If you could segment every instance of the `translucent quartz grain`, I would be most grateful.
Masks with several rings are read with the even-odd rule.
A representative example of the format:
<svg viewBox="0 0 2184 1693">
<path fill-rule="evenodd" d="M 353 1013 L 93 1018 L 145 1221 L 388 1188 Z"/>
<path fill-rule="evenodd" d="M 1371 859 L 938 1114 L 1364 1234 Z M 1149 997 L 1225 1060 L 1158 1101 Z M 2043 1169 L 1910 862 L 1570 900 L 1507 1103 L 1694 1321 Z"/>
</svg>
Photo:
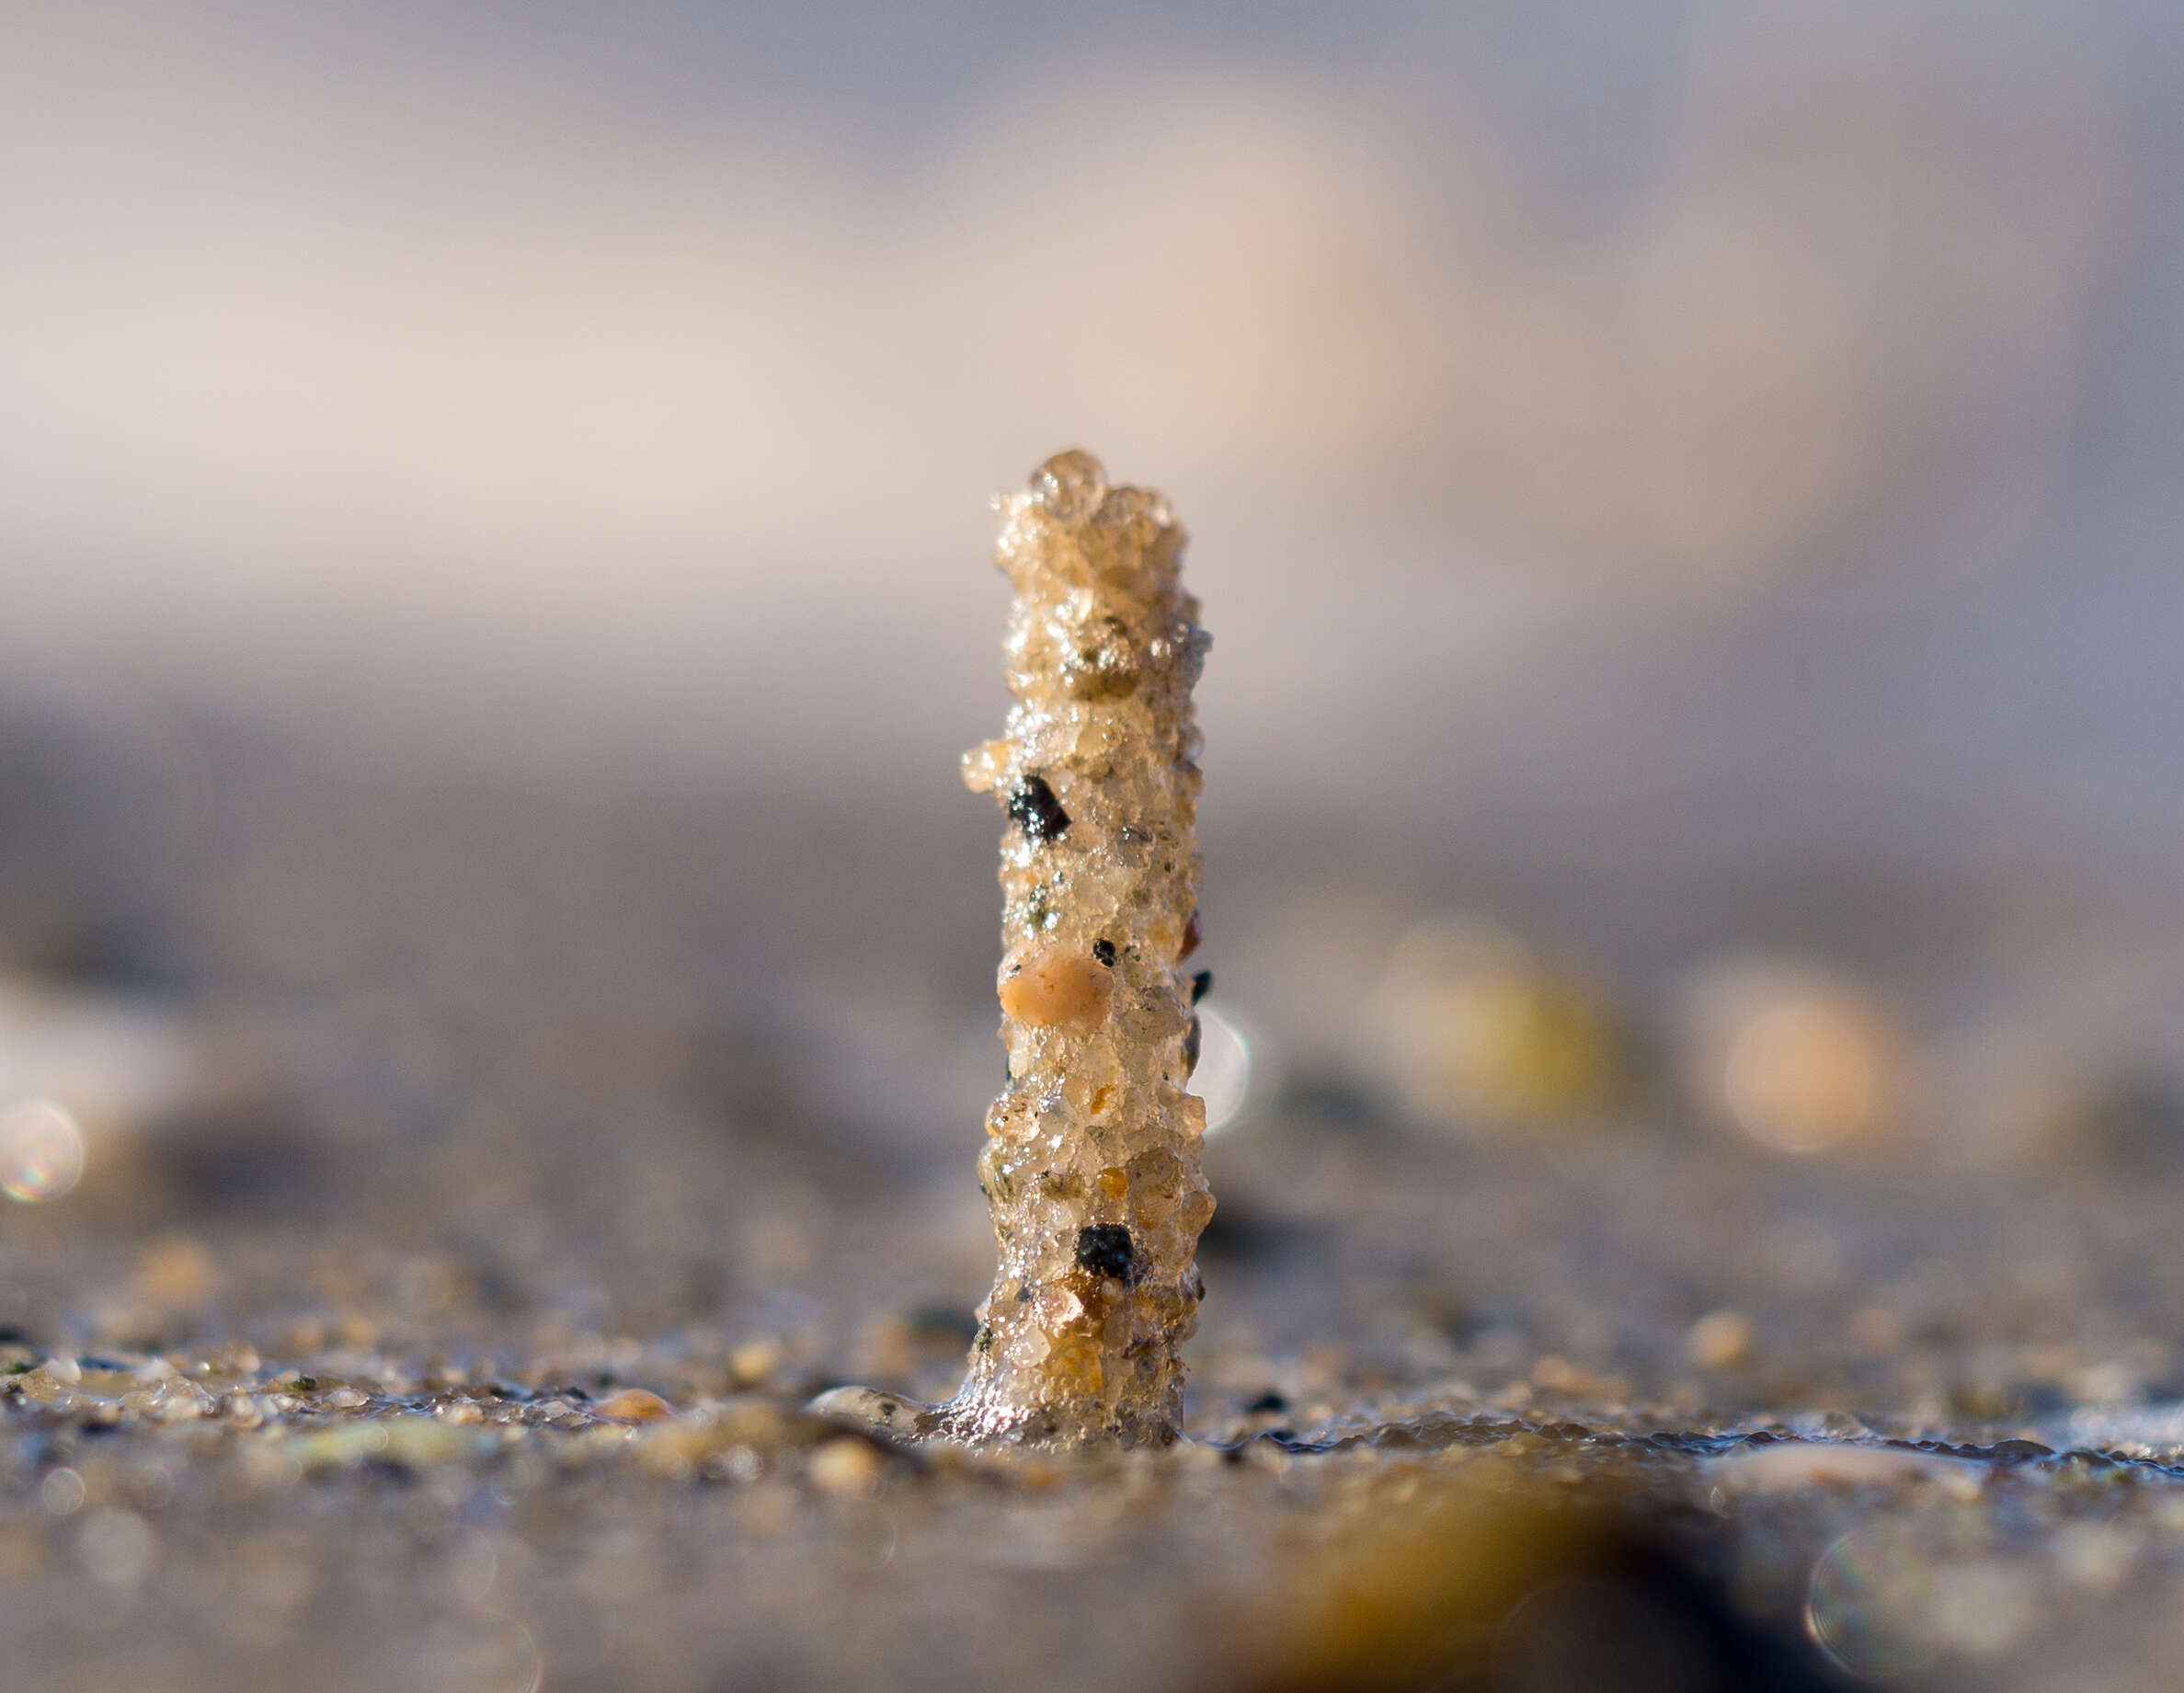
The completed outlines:
<svg viewBox="0 0 2184 1693">
<path fill-rule="evenodd" d="M 979 1169 L 1001 1253 L 963 1387 L 935 1420 L 958 1437 L 1046 1444 L 1167 1445 L 1175 1438 L 1183 1376 L 1177 1347 L 1194 1331 L 1202 1287 L 1194 1254 L 1214 1205 L 1201 1168 L 1204 1104 L 1184 1091 L 1196 1047 L 1187 957 L 1196 944 L 1198 740 L 1190 698 L 1208 642 L 1178 575 L 1184 534 L 1158 494 L 1108 485 L 1096 459 L 1072 451 L 1042 464 L 1023 492 L 1004 498 L 998 559 L 1016 592 L 1004 653 L 1012 704 L 1003 737 L 965 755 L 967 785 L 995 795 L 1008 818 L 1001 852 L 1004 952 L 998 980 L 1009 1081 L 989 1113 Z"/>
</svg>

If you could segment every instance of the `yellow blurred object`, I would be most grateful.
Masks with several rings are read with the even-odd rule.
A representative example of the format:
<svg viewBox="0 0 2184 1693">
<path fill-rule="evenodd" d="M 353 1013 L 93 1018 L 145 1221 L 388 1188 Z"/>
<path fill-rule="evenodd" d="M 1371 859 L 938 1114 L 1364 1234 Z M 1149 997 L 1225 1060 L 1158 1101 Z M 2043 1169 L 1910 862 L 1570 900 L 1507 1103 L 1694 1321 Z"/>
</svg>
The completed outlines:
<svg viewBox="0 0 2184 1693">
<path fill-rule="evenodd" d="M 1240 1673 L 1212 1678 L 1256 1693 L 1395 1693 L 1581 1688 L 1598 1693 L 1721 1693 L 1752 1686 L 1792 1686 L 1794 1648 L 1763 1636 L 1734 1618 L 1703 1580 L 1625 1511 L 1612 1489 L 1572 1493 L 1529 1483 L 1489 1458 L 1452 1477 L 1384 1472 L 1340 1504 L 1353 1526 L 1332 1534 L 1289 1573 L 1266 1616 L 1237 1637 Z"/>
<path fill-rule="evenodd" d="M 1517 939 L 1492 928 L 1435 921 L 1416 926 L 1399 944 L 1368 1012 L 1388 1074 L 1405 1108 L 1425 1122 L 1468 1131 L 1539 1128 L 1579 1122 L 1611 1107 L 1627 1090 L 1624 1035 L 1603 995 L 1584 977 L 1540 959 Z"/>
</svg>

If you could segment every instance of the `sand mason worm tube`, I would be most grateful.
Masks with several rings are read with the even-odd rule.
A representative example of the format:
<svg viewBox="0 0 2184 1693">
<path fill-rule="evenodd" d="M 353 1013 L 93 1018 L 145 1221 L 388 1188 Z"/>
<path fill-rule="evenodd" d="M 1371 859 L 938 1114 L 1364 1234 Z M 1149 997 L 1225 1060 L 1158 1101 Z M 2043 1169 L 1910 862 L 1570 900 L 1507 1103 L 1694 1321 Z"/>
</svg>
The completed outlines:
<svg viewBox="0 0 2184 1693">
<path fill-rule="evenodd" d="M 1164 1445 L 1175 1439 L 1183 1376 L 1177 1347 L 1193 1331 L 1202 1290 L 1195 1247 L 1214 1207 L 1201 1166 L 1204 1104 L 1183 1090 L 1197 1055 L 1194 1004 L 1207 980 L 1184 965 L 1197 944 L 1199 741 L 1190 698 L 1208 642 L 1178 575 L 1184 534 L 1158 494 L 1108 485 L 1096 459 L 1070 451 L 1041 465 L 1023 492 L 1004 498 L 998 557 L 1016 593 L 1004 653 L 1013 702 L 1003 736 L 965 755 L 967 785 L 995 794 L 1007 817 L 1001 856 L 1004 953 L 998 981 L 1009 1079 L 989 1113 L 979 1170 L 1001 1253 L 996 1280 L 979 1316 L 966 1381 L 933 1423 L 962 1438 L 1054 1444 Z"/>
</svg>

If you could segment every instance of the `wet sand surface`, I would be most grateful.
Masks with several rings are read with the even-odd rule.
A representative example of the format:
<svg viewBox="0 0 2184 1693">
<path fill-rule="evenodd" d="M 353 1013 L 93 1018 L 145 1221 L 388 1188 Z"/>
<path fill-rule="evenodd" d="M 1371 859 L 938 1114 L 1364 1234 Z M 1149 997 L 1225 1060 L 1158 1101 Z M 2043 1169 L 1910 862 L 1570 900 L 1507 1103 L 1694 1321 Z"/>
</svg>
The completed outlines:
<svg viewBox="0 0 2184 1693">
<path fill-rule="evenodd" d="M 1208 836 L 1210 1003 L 1263 1030 L 1254 1102 L 1206 1149 L 1217 1198 L 1182 1447 L 1083 1460 L 898 1447 L 803 1411 L 814 1394 L 852 1381 L 930 1400 L 953 1390 L 993 1257 L 971 1164 L 1001 1057 L 992 1037 L 991 815 L 919 772 L 930 803 L 865 787 L 805 798 L 749 785 L 726 797 L 314 758 L 280 739 L 222 728 L 176 749 L 18 737 L 4 906 L 15 1047 L 103 1079 L 74 1189 L 0 1218 L 0 1612 L 11 1686 L 198 1689 L 278 1680 L 333 1688 L 1630 1687 L 2153 1687 L 2184 1652 L 2184 1378 L 2179 1173 L 2142 1133 L 1986 1163 L 1908 1138 L 1792 1160 L 1701 1121 L 1650 1059 L 1614 1098 L 1491 1136 L 1434 1127 L 1292 1010 L 1299 980 L 1342 990 L 1343 941 L 1297 917 L 1344 878 L 1311 841 L 1227 822 Z"/>
</svg>

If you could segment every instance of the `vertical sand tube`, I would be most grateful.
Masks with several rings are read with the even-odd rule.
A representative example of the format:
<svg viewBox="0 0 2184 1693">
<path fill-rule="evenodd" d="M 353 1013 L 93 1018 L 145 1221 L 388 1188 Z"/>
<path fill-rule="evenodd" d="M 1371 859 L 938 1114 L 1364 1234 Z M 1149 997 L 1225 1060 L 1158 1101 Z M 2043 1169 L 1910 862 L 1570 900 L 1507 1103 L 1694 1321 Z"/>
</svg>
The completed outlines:
<svg viewBox="0 0 2184 1693">
<path fill-rule="evenodd" d="M 1012 704 L 1003 736 L 965 755 L 966 783 L 994 794 L 1008 817 L 1001 852 L 1004 952 L 998 980 L 1009 1081 L 989 1112 L 979 1168 L 1001 1255 L 960 1392 L 926 1422 L 932 1431 L 983 1443 L 1169 1445 L 1176 1436 L 1183 1377 L 1178 1346 L 1194 1330 L 1202 1290 L 1195 1248 L 1214 1206 L 1201 1166 L 1204 1104 L 1183 1090 L 1196 1058 L 1195 1001 L 1208 980 L 1185 966 L 1197 943 L 1199 741 L 1190 696 L 1209 643 L 1178 574 L 1184 533 L 1157 493 L 1109 486 L 1095 458 L 1069 451 L 1041 465 L 1023 492 L 1004 498 L 998 557 L 1016 593 L 1004 653 Z"/>
</svg>

